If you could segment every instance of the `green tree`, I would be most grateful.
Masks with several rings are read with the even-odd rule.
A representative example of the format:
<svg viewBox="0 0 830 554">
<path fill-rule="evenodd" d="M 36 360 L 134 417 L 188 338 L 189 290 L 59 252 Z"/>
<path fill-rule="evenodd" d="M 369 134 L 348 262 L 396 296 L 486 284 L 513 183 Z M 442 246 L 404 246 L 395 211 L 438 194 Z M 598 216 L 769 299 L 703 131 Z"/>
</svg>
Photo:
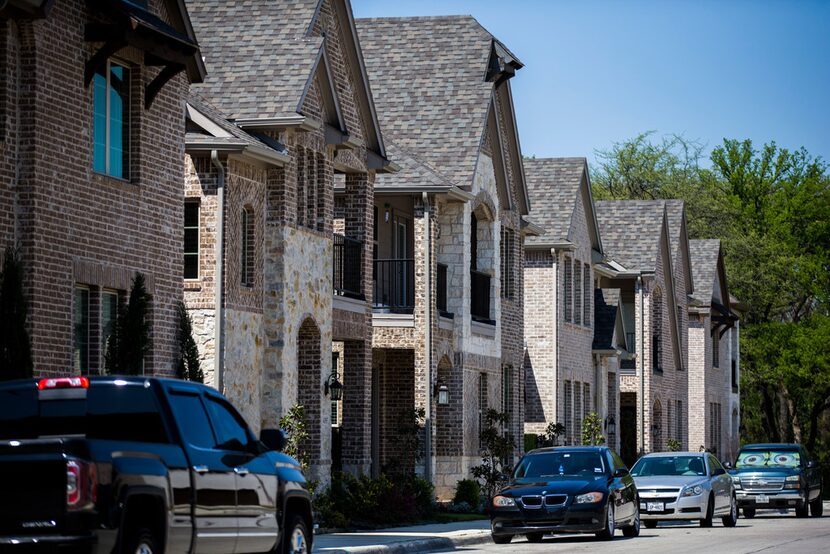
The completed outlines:
<svg viewBox="0 0 830 554">
<path fill-rule="evenodd" d="M 597 446 L 605 443 L 605 438 L 602 433 L 602 420 L 596 412 L 592 412 L 583 419 L 581 434 L 582 432 L 582 444 L 588 446 Z"/>
<path fill-rule="evenodd" d="M 142 273 L 137 272 L 133 279 L 128 304 L 119 306 L 119 312 L 114 330 L 108 341 L 105 357 L 105 367 L 108 374 L 135 375 L 142 375 L 144 370 L 144 360 L 151 348 L 149 313 L 150 297 L 146 290 L 145 279 Z"/>
<path fill-rule="evenodd" d="M 515 447 L 512 435 L 503 431 L 509 422 L 509 414 L 492 409 L 488 409 L 483 420 L 483 427 L 480 431 L 480 438 L 482 457 L 482 463 L 471 468 L 472 475 L 482 481 L 482 491 L 489 502 L 499 489 L 507 483 L 507 475 L 511 472 L 512 468 L 508 461 L 512 456 Z"/>
<path fill-rule="evenodd" d="M 23 270 L 18 253 L 13 247 L 7 247 L 4 256 L 2 270 L 0 274 L 0 381 L 32 377 L 33 371 L 33 364 L 29 337 L 26 327 L 28 308 L 23 289 Z"/>
<path fill-rule="evenodd" d="M 296 459 L 304 472 L 308 470 L 309 464 L 309 457 L 308 453 L 302 450 L 302 445 L 309 437 L 305 420 L 304 409 L 303 405 L 295 405 L 279 420 L 278 425 L 283 430 L 286 435 L 286 442 L 283 452 L 288 455 Z"/>
<path fill-rule="evenodd" d="M 179 349 L 177 365 L 177 376 L 181 379 L 202 383 L 204 382 L 204 376 L 200 365 L 200 361 L 198 349 L 192 333 L 192 322 L 189 313 L 184 304 L 180 302 L 177 307 L 178 315 L 178 327 L 177 336 Z"/>
</svg>

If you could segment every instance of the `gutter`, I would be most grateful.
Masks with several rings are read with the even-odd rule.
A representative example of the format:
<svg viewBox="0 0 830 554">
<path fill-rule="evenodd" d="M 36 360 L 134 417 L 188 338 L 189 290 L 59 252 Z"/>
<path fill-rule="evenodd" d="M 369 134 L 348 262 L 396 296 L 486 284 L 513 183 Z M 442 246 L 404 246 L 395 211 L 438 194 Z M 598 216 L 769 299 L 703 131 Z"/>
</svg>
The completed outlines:
<svg viewBox="0 0 830 554">
<path fill-rule="evenodd" d="M 576 247 L 571 241 L 545 241 L 543 242 L 537 241 L 535 242 L 525 244 L 525 250 L 546 250 L 569 251 L 574 251 Z"/>
<path fill-rule="evenodd" d="M 212 157 L 214 152 L 220 152 L 234 153 L 252 158 L 254 160 L 276 166 L 281 167 L 290 162 L 290 157 L 286 154 L 281 153 L 266 147 L 261 147 L 245 142 L 224 142 L 220 144 L 210 141 L 203 142 L 190 142 L 186 143 L 186 153 L 205 152 L 211 152 Z"/>
<path fill-rule="evenodd" d="M 406 187 L 392 186 L 387 187 L 375 185 L 374 188 L 375 193 L 381 193 L 385 195 L 393 195 L 432 194 L 447 194 L 450 199 L 463 202 L 473 200 L 476 196 L 458 187 L 453 185 L 421 186 L 410 186 Z"/>
<path fill-rule="evenodd" d="M 223 282 L 224 246 L 223 242 L 224 216 L 224 202 L 225 170 L 220 160 L 217 150 L 211 150 L 211 162 L 217 171 L 217 214 L 215 248 L 215 295 L 214 299 L 215 305 L 215 335 L 214 339 L 215 349 L 215 358 L 214 362 L 215 382 L 216 389 L 223 394 L 224 323 L 223 302 Z"/>
<path fill-rule="evenodd" d="M 552 292 L 552 306 L 554 306 L 555 316 L 553 319 L 553 335 L 555 342 L 553 350 L 554 358 L 554 371 L 553 380 L 555 391 L 559 389 L 559 376 L 561 375 L 559 363 L 559 350 L 560 340 L 559 333 L 560 329 L 559 320 L 559 301 L 558 294 L 560 281 L 559 268 L 559 253 L 557 249 L 551 249 L 551 253 L 553 260 L 553 273 L 555 277 L 555 285 Z M 558 415 L 560 408 L 557 404 L 554 417 L 556 421 L 560 421 Z M 567 437 L 567 428 L 564 436 Z M 556 394 L 554 391 L 554 399 L 556 399 Z M 565 421 L 564 416 L 561 421 Z"/>
</svg>

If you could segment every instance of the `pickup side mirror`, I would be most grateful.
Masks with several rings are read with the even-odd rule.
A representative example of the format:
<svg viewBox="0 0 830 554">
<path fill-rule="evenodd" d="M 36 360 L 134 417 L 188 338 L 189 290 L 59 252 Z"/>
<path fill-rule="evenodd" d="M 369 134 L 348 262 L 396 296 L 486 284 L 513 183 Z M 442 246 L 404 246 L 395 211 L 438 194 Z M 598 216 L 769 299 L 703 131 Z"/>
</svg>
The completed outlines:
<svg viewBox="0 0 830 554">
<path fill-rule="evenodd" d="M 729 470 L 733 469 L 731 462 L 726 462 L 722 465 L 725 469 Z"/>
<path fill-rule="evenodd" d="M 619 468 L 614 471 L 613 476 L 613 477 L 618 478 L 620 478 L 629 475 L 629 470 L 628 470 L 624 468 Z"/>
<path fill-rule="evenodd" d="M 260 441 L 271 451 L 282 451 L 286 443 L 286 438 L 284 432 L 279 429 L 263 429 L 260 433 Z"/>
<path fill-rule="evenodd" d="M 810 469 L 818 468 L 820 466 L 819 465 L 818 461 L 814 460 L 810 460 L 807 464 L 807 468 Z"/>
</svg>

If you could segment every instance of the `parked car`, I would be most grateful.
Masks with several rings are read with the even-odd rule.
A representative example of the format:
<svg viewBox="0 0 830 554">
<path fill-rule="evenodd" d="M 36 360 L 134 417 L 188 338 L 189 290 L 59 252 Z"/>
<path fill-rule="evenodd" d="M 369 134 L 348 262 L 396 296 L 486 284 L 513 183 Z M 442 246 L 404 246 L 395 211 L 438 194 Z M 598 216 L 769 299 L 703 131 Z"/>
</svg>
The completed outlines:
<svg viewBox="0 0 830 554">
<path fill-rule="evenodd" d="M 742 447 L 737 456 L 734 468 L 729 468 L 737 494 L 738 505 L 747 519 L 754 517 L 757 509 L 769 508 L 780 509 L 794 508 L 797 517 L 808 517 L 808 511 L 815 517 L 819 517 L 823 514 L 822 493 L 822 478 L 818 462 L 812 459 L 803 446 L 796 444 L 753 444 Z"/>
<path fill-rule="evenodd" d="M 699 519 L 701 527 L 711 527 L 715 516 L 720 516 L 724 527 L 735 527 L 738 516 L 737 499 L 731 478 L 718 460 L 711 454 L 704 452 L 650 453 L 640 458 L 632 468 L 631 472 L 640 495 L 641 518 L 647 528 L 655 528 L 661 520 L 682 520 Z"/>
<path fill-rule="evenodd" d="M 169 379 L 129 377 L 68 377 L 0 383 L 0 470 L 5 476 L 0 509 L 0 551 L 37 547 L 49 553 L 68 546 L 80 551 L 101 553 L 270 552 L 282 546 L 283 552 L 310 552 L 313 540 L 310 496 L 297 460 L 278 452 L 286 440 L 279 430 L 263 430 L 258 441 L 232 405 L 219 393 L 204 385 Z"/>
<path fill-rule="evenodd" d="M 636 486 L 626 467 L 618 455 L 608 447 L 558 447 L 538 449 L 529 452 L 520 460 L 511 477 L 509 484 L 492 499 L 490 509 L 492 538 L 496 544 L 508 544 L 515 535 L 525 534 L 529 542 L 540 542 L 546 533 L 595 533 L 598 538 L 609 540 L 613 538 L 617 528 L 622 528 L 625 537 L 637 537 L 640 530 L 640 516 Z"/>
</svg>

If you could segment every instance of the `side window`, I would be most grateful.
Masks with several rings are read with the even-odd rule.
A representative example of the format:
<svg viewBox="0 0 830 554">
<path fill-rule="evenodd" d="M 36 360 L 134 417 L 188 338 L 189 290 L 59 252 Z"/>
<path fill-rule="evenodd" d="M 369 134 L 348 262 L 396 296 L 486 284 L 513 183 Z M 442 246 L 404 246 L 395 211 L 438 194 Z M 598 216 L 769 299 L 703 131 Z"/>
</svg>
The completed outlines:
<svg viewBox="0 0 830 554">
<path fill-rule="evenodd" d="M 623 461 L 616 452 L 612 451 L 611 450 L 611 454 L 613 462 L 614 469 L 628 469 L 624 462 Z"/>
<path fill-rule="evenodd" d="M 723 468 L 718 459 L 711 455 L 708 456 L 710 469 L 710 474 L 714 473 L 714 471 L 720 468 Z"/>
<path fill-rule="evenodd" d="M 224 402 L 218 399 L 211 397 L 207 397 L 206 399 L 212 422 L 213 420 L 217 435 L 217 448 L 232 450 L 244 450 L 250 442 L 250 438 L 248 434 L 247 426 L 242 423 L 240 418 L 233 409 Z"/>
<path fill-rule="evenodd" d="M 213 448 L 216 443 L 207 414 L 200 398 L 197 394 L 179 393 L 174 392 L 170 395 L 171 405 L 184 440 L 190 445 L 207 449 Z"/>
</svg>

